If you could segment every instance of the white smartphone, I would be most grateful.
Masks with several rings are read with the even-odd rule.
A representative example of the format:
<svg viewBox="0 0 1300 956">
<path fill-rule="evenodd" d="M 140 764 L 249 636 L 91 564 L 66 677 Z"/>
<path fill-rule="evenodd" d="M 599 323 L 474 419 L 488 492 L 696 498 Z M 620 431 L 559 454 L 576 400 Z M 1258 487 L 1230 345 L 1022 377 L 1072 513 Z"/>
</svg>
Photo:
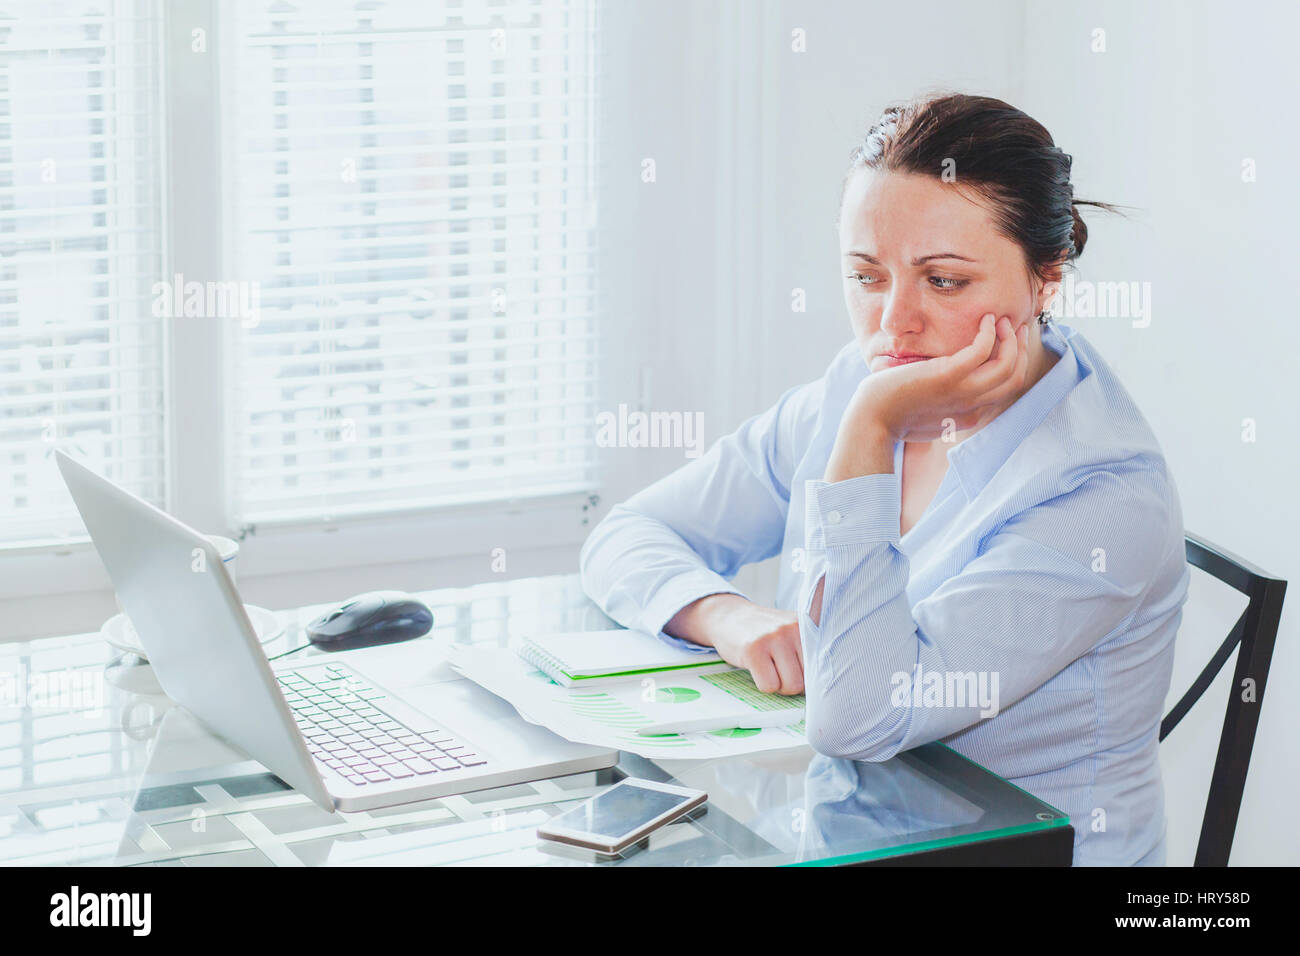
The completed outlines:
<svg viewBox="0 0 1300 956">
<path fill-rule="evenodd" d="M 707 792 L 636 778 L 625 778 L 603 792 L 540 826 L 537 832 L 540 838 L 588 848 L 607 854 L 615 854 L 642 839 L 649 833 L 700 806 L 707 800 Z"/>
</svg>

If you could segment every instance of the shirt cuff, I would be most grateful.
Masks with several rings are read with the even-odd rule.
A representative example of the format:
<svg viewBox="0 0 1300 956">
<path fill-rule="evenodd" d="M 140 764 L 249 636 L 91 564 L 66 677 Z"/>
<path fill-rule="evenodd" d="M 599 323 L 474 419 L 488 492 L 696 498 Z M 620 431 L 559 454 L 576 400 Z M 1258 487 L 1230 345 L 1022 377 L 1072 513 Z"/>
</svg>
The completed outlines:
<svg viewBox="0 0 1300 956">
<path fill-rule="evenodd" d="M 837 546 L 870 543 L 898 543 L 900 539 L 901 489 L 899 476 L 890 473 L 866 475 L 831 483 L 821 479 L 808 479 L 805 484 L 805 542 L 807 550 L 818 551 Z"/>
<path fill-rule="evenodd" d="M 673 578 L 656 593 L 644 610 L 642 620 L 645 629 L 670 645 L 699 653 L 715 653 L 714 648 L 700 645 L 666 633 L 663 628 L 681 609 L 701 598 L 712 594 L 727 593 L 748 598 L 720 575 L 706 569 L 684 573 Z"/>
</svg>

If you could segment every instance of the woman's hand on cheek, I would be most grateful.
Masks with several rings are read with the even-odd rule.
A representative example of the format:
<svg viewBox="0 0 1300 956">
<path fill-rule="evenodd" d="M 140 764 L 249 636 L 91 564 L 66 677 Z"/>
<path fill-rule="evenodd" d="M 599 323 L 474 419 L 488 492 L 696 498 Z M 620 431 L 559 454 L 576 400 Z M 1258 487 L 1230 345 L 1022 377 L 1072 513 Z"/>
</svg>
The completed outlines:
<svg viewBox="0 0 1300 956">
<path fill-rule="evenodd" d="M 1024 384 L 1028 369 L 1027 326 L 1013 333 L 1010 320 L 1005 316 L 995 321 L 992 313 L 983 316 L 973 342 L 956 353 L 873 373 L 862 382 L 849 408 L 854 418 L 874 420 L 896 441 L 933 441 L 941 438 L 946 430 L 964 430 L 977 424 L 983 409 L 1009 400 Z"/>
<path fill-rule="evenodd" d="M 1028 326 L 1013 332 L 1010 319 L 984 315 L 973 342 L 956 353 L 870 373 L 862 382 L 846 410 L 827 469 L 826 480 L 833 481 L 864 474 L 893 472 L 892 448 L 894 441 L 934 441 L 952 432 L 976 427 L 985 408 L 1010 401 L 1024 385 L 1028 371 Z"/>
</svg>

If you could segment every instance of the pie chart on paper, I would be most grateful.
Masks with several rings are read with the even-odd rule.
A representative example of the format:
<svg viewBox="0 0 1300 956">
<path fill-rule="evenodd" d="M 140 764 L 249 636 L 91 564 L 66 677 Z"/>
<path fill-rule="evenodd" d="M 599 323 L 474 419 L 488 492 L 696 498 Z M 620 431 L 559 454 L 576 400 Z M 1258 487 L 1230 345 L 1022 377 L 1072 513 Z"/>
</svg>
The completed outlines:
<svg viewBox="0 0 1300 956">
<path fill-rule="evenodd" d="M 655 690 L 655 703 L 685 703 L 694 701 L 700 698 L 700 692 L 692 688 L 678 687 L 669 687 Z"/>
</svg>

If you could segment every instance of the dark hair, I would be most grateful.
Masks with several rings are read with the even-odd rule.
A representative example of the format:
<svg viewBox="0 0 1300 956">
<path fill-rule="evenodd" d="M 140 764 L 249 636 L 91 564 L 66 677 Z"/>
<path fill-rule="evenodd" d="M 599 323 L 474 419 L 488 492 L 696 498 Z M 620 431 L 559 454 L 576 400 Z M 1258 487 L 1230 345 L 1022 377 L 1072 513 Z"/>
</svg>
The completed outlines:
<svg viewBox="0 0 1300 956">
<path fill-rule="evenodd" d="M 1076 207 L 1086 204 L 1117 212 L 1111 204 L 1073 198 L 1070 173 L 1073 158 L 1055 145 L 1049 132 L 1036 120 L 999 99 L 952 93 L 936 94 L 909 103 L 888 107 L 853 151 L 844 186 L 855 169 L 862 167 L 942 178 L 950 170 L 958 187 L 969 187 L 988 203 L 1000 231 L 1021 246 L 1033 276 L 1044 282 L 1064 250 L 1066 262 L 1076 259 L 1083 251 L 1089 233 Z"/>
</svg>

